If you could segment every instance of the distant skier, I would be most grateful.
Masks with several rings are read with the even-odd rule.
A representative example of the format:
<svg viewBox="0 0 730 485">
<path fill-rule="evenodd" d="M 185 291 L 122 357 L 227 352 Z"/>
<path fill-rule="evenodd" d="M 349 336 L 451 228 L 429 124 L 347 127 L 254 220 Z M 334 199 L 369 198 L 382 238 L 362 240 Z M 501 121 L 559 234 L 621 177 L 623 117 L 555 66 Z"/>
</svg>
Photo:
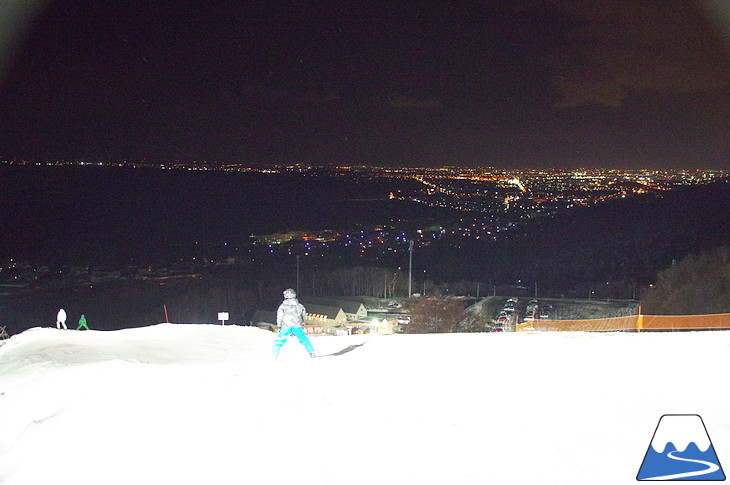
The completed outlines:
<svg viewBox="0 0 730 485">
<path fill-rule="evenodd" d="M 294 334 L 305 348 L 311 357 L 315 357 L 313 346 L 303 329 L 306 314 L 304 306 L 296 299 L 296 292 L 292 289 L 287 289 L 283 292 L 284 300 L 280 305 L 277 311 L 277 325 L 280 327 L 272 351 L 274 359 L 278 358 L 281 348 L 286 342 L 289 335 Z"/>
<path fill-rule="evenodd" d="M 85 315 L 82 314 L 79 320 L 79 324 L 77 328 L 77 330 L 81 330 L 82 328 L 86 330 L 90 330 L 87 324 L 86 317 L 85 319 Z"/>
<path fill-rule="evenodd" d="M 57 329 L 61 329 L 61 327 L 66 330 L 68 329 L 66 323 L 67 315 L 64 309 L 60 309 L 57 315 L 57 318 L 56 323 Z"/>
</svg>

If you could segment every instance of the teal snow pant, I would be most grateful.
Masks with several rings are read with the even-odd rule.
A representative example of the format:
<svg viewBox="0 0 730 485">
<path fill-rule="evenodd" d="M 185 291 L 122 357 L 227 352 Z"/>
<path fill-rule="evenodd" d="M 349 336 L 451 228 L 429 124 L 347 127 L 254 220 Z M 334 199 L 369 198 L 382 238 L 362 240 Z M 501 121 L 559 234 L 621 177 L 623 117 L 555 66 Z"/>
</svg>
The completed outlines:
<svg viewBox="0 0 730 485">
<path fill-rule="evenodd" d="M 292 334 L 296 336 L 301 344 L 303 345 L 309 354 L 313 354 L 314 350 L 313 346 L 304 331 L 303 327 L 290 327 L 282 326 L 279 330 L 274 342 L 273 353 L 274 356 L 278 356 L 282 347 L 286 342 L 288 337 Z"/>
</svg>

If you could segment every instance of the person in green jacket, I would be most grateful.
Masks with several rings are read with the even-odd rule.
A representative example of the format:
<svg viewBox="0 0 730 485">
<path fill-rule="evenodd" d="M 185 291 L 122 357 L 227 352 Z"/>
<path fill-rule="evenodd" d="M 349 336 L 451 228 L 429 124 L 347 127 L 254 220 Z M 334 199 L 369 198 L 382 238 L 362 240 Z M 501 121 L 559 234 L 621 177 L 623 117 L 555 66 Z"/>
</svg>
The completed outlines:
<svg viewBox="0 0 730 485">
<path fill-rule="evenodd" d="M 80 319 L 79 320 L 79 325 L 77 328 L 77 330 L 81 330 L 82 328 L 86 330 L 89 330 L 85 316 L 82 314 Z"/>
</svg>

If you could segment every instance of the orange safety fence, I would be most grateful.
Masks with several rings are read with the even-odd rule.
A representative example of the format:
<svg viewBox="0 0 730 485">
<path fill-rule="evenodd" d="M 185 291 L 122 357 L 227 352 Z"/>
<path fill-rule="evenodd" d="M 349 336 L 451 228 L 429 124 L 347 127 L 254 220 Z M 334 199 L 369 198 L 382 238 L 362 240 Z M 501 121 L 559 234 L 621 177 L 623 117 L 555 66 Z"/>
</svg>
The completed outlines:
<svg viewBox="0 0 730 485">
<path fill-rule="evenodd" d="M 730 314 L 712 314 L 710 315 L 640 315 L 638 330 L 690 330 L 713 329 L 730 329 Z"/>
<path fill-rule="evenodd" d="M 539 319 L 516 325 L 516 331 L 628 331 L 659 330 L 695 330 L 718 329 L 730 329 L 730 313 L 725 314 L 699 315 L 635 315 L 623 317 L 586 320 L 545 320 Z"/>
<path fill-rule="evenodd" d="M 539 331 L 613 331 L 636 330 L 638 314 L 631 316 L 601 319 L 583 320 L 550 320 L 538 319 L 521 324 L 516 324 L 516 331 L 528 331 L 532 330 Z"/>
</svg>

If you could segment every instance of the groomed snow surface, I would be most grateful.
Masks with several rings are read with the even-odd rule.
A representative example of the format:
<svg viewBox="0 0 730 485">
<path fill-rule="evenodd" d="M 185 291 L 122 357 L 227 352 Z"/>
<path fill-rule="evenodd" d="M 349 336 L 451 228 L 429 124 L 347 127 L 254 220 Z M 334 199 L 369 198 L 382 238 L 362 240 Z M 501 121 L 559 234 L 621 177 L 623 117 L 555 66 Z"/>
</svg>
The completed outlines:
<svg viewBox="0 0 730 485">
<path fill-rule="evenodd" d="M 633 484 L 660 417 L 665 414 L 696 414 L 702 417 L 721 464 L 730 465 L 730 332 L 654 333 L 527 333 L 312 337 L 319 358 L 310 359 L 296 339 L 290 339 L 277 362 L 269 357 L 274 333 L 247 327 L 211 325 L 162 324 L 150 327 L 108 332 L 35 328 L 14 336 L 0 347 L 0 483 L 4 485 L 39 484 L 339 484 Z"/>
</svg>

